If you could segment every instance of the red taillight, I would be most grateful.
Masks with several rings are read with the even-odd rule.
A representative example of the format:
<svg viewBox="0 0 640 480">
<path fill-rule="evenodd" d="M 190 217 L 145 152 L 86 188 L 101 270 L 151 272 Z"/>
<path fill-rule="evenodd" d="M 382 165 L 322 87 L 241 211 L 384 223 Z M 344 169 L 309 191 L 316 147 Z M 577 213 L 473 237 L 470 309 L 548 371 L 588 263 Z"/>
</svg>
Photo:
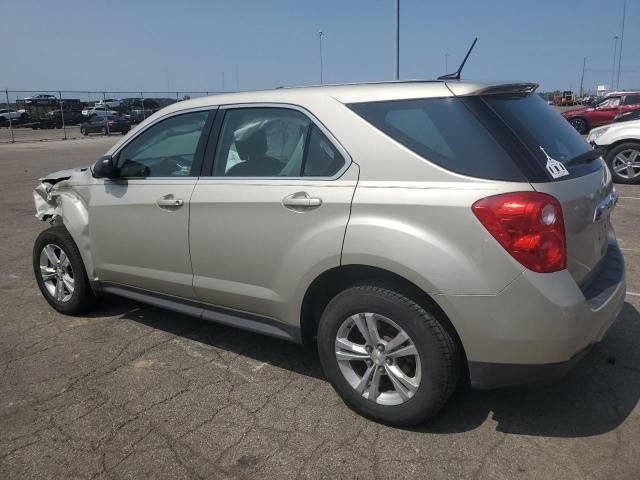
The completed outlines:
<svg viewBox="0 0 640 480">
<path fill-rule="evenodd" d="M 566 268 L 566 243 L 562 208 L 558 201 L 551 195 L 535 192 L 515 192 L 483 198 L 472 205 L 472 211 L 488 231 L 513 257 L 526 267 L 536 272 L 547 273 L 558 271 Z"/>
</svg>

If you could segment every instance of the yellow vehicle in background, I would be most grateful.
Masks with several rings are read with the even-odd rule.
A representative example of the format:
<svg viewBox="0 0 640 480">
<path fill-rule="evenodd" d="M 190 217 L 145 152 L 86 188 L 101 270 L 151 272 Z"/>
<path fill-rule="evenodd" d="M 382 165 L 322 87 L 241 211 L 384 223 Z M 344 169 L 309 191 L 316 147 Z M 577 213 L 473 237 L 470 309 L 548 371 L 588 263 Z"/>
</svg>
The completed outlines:
<svg viewBox="0 0 640 480">
<path fill-rule="evenodd" d="M 559 106 L 572 106 L 577 105 L 577 100 L 575 94 L 571 91 L 563 91 L 562 95 L 560 99 Z"/>
</svg>

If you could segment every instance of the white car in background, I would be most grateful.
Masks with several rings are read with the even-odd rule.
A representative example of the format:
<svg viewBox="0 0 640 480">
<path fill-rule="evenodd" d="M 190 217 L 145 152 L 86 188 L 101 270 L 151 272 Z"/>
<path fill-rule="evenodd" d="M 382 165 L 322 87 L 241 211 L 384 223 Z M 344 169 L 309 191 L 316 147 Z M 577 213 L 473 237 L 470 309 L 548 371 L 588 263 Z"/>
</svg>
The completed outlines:
<svg viewBox="0 0 640 480">
<path fill-rule="evenodd" d="M 635 120 L 626 122 L 616 123 L 593 129 L 587 137 L 587 141 L 595 147 L 605 150 L 605 160 L 609 167 L 612 173 L 614 181 L 625 184 L 640 184 L 640 120 Z"/>
<path fill-rule="evenodd" d="M 103 99 L 103 100 L 96 101 L 95 106 L 105 106 L 108 108 L 112 109 L 121 108 L 123 105 L 123 100 L 121 99 Z"/>
<path fill-rule="evenodd" d="M 82 115 L 86 117 L 101 116 L 101 117 L 112 116 L 117 116 L 118 112 L 112 110 L 104 106 L 96 106 L 90 107 L 82 110 Z"/>
<path fill-rule="evenodd" d="M 0 109 L 0 122 L 4 121 L 9 122 L 9 120 L 18 120 L 24 117 L 26 114 L 25 110 L 21 110 L 15 111 L 17 110 Z"/>
<path fill-rule="evenodd" d="M 58 98 L 54 95 L 48 94 L 35 94 L 37 95 L 28 96 L 23 99 L 26 103 L 39 103 L 48 104 L 57 102 Z"/>
</svg>

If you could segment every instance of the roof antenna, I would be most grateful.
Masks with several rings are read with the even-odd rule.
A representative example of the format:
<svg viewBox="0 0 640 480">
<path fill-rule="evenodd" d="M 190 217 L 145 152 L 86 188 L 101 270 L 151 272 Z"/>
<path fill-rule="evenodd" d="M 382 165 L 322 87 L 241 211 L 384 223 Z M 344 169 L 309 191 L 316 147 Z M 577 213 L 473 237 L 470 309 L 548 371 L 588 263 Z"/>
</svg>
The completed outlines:
<svg viewBox="0 0 640 480">
<path fill-rule="evenodd" d="M 477 41 L 477 36 L 473 42 L 462 62 L 456 72 L 443 75 L 438 77 L 437 80 L 460 80 L 461 72 L 465 65 L 469 56 L 475 45 Z"/>
</svg>

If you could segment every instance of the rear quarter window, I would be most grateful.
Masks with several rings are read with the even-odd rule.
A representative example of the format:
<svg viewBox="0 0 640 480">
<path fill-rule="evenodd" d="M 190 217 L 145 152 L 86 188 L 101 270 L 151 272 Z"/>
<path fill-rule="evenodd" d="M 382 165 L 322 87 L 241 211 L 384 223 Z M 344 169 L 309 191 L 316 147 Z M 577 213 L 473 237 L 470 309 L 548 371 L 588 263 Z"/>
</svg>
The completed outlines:
<svg viewBox="0 0 640 480">
<path fill-rule="evenodd" d="M 511 95 L 489 95 L 481 97 L 487 104 L 515 134 L 525 147 L 531 160 L 542 174 L 539 178 L 531 178 L 532 181 L 546 182 L 555 180 L 548 173 L 546 167 L 548 156 L 564 165 L 568 171 L 568 175 L 558 178 L 564 180 L 579 177 L 594 172 L 602 167 L 602 162 L 597 160 L 587 164 L 571 164 L 572 159 L 591 150 L 589 145 L 566 120 L 545 103 L 538 95 L 530 94 L 513 94 Z"/>
<path fill-rule="evenodd" d="M 393 101 L 357 103 L 348 105 L 350 109 L 391 138 L 425 159 L 453 172 L 478 178 L 520 182 L 525 180 L 523 174 L 509 155 L 470 110 L 456 97 Z"/>
</svg>

